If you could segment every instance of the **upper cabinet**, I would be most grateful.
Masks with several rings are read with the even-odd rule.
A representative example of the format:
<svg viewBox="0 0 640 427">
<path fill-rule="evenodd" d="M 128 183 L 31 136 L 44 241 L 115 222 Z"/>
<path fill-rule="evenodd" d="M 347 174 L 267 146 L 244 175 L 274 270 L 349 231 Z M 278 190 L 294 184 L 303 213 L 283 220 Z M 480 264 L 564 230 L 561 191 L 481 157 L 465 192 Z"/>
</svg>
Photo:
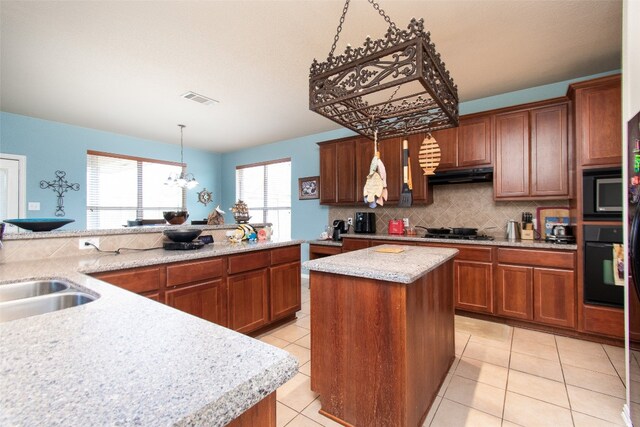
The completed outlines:
<svg viewBox="0 0 640 427">
<path fill-rule="evenodd" d="M 479 115 L 476 114 L 460 118 L 460 124 L 458 128 L 451 128 L 431 133 L 438 143 L 441 150 L 441 160 L 437 170 L 438 171 L 492 166 L 493 162 L 491 138 L 492 132 L 492 116 L 483 114 Z"/>
<path fill-rule="evenodd" d="M 374 153 L 374 142 L 366 138 L 358 136 L 319 143 L 320 159 L 320 203 L 331 205 L 351 205 L 364 204 L 364 197 L 363 190 Z M 387 174 L 388 203 L 393 204 L 399 201 L 403 181 L 402 156 L 402 138 L 393 138 L 379 141 L 378 149 Z M 427 183 L 427 178 L 420 167 L 418 160 L 419 149 L 426 135 L 419 134 L 408 137 L 411 166 L 411 174 L 413 187 L 412 194 L 413 204 L 426 204 L 432 202 Z"/>
<path fill-rule="evenodd" d="M 495 142 L 496 160 L 494 172 L 494 199 L 564 199 L 570 196 L 569 173 L 570 166 L 568 136 L 568 102 L 557 100 L 549 103 L 538 103 L 529 108 L 497 114 L 495 116 Z"/>
<path fill-rule="evenodd" d="M 622 124 L 621 105 L 621 75 L 616 75 L 574 84 L 570 86 L 569 93 L 574 102 L 575 114 L 575 132 L 580 164 L 584 166 L 620 166 L 622 161 L 622 142 L 621 128 Z"/>
</svg>

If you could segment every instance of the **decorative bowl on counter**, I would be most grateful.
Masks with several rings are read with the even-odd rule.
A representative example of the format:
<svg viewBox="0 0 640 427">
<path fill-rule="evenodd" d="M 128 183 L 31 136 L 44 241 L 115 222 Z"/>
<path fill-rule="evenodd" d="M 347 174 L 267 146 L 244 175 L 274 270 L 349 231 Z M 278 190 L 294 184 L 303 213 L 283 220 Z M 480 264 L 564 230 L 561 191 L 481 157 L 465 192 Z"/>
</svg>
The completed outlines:
<svg viewBox="0 0 640 427">
<path fill-rule="evenodd" d="M 187 220 L 189 216 L 188 211 L 185 210 L 181 211 L 164 211 L 163 214 L 164 219 L 171 225 L 178 225 L 182 224 Z"/>
<path fill-rule="evenodd" d="M 54 230 L 74 221 L 73 219 L 57 218 L 25 218 L 23 219 L 5 219 L 4 222 L 11 224 L 23 229 L 36 232 L 45 232 Z"/>
<path fill-rule="evenodd" d="M 191 242 L 201 234 L 203 230 L 192 228 L 178 228 L 180 229 L 168 230 L 164 230 L 163 233 L 166 237 L 172 241 L 177 242 Z"/>
</svg>

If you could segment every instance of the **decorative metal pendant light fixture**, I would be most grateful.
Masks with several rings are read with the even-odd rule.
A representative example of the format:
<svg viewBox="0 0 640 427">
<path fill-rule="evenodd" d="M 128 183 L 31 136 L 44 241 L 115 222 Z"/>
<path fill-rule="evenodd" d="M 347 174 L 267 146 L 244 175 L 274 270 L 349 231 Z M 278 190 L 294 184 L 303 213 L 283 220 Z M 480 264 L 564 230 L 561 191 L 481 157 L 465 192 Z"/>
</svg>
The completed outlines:
<svg viewBox="0 0 640 427">
<path fill-rule="evenodd" d="M 454 127 L 458 126 L 458 101 L 457 88 L 430 39 L 430 32 L 425 33 L 423 20 L 412 19 L 406 30 L 400 31 L 374 0 L 367 0 L 389 25 L 385 38 L 375 41 L 367 37 L 362 47 L 354 49 L 348 44 L 343 55 L 333 56 L 350 2 L 346 0 L 331 50 L 325 62 L 319 63 L 315 58 L 310 68 L 309 99 L 310 109 L 354 131 L 372 139 L 376 128 L 380 139 Z"/>
<path fill-rule="evenodd" d="M 199 185 L 192 173 L 185 173 L 186 167 L 183 160 L 183 130 L 186 126 L 182 124 L 177 124 L 180 128 L 180 155 L 181 153 L 180 163 L 183 165 L 180 174 L 173 174 L 168 177 L 164 185 L 176 186 L 182 188 L 191 189 Z"/>
</svg>

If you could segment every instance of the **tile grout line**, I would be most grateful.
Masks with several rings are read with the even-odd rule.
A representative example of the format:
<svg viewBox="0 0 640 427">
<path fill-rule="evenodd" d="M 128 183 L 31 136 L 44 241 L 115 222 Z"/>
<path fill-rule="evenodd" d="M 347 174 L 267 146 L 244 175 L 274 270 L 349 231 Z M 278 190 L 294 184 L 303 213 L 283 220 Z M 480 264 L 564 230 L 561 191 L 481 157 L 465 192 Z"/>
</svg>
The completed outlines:
<svg viewBox="0 0 640 427">
<path fill-rule="evenodd" d="M 513 342 L 516 332 L 514 326 L 512 329 L 511 342 L 509 348 L 509 359 L 507 369 L 507 378 L 505 383 L 505 387 L 503 401 L 503 407 L 501 415 L 501 425 L 504 424 L 505 416 L 507 394 L 511 368 L 511 359 L 513 351 Z"/>
<path fill-rule="evenodd" d="M 568 389 L 566 378 L 564 370 L 564 365 L 561 358 L 559 346 L 557 338 L 557 335 L 553 334 L 556 345 L 556 349 L 559 362 L 565 391 L 567 398 L 572 423 L 575 427 L 575 422 L 572 405 L 571 399 L 569 394 Z"/>
</svg>

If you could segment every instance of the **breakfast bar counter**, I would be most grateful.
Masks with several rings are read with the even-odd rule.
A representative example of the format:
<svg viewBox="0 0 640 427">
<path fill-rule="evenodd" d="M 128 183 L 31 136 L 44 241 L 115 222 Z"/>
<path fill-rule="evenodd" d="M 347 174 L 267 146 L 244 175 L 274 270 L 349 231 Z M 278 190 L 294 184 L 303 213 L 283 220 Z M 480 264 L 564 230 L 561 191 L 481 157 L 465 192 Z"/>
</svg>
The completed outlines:
<svg viewBox="0 0 640 427">
<path fill-rule="evenodd" d="M 320 395 L 321 413 L 345 425 L 393 426 L 418 426 L 423 422 L 454 358 L 453 258 L 458 253 L 457 249 L 392 245 L 384 245 L 305 262 L 303 266 L 310 270 L 311 301 L 311 389 Z"/>
</svg>

